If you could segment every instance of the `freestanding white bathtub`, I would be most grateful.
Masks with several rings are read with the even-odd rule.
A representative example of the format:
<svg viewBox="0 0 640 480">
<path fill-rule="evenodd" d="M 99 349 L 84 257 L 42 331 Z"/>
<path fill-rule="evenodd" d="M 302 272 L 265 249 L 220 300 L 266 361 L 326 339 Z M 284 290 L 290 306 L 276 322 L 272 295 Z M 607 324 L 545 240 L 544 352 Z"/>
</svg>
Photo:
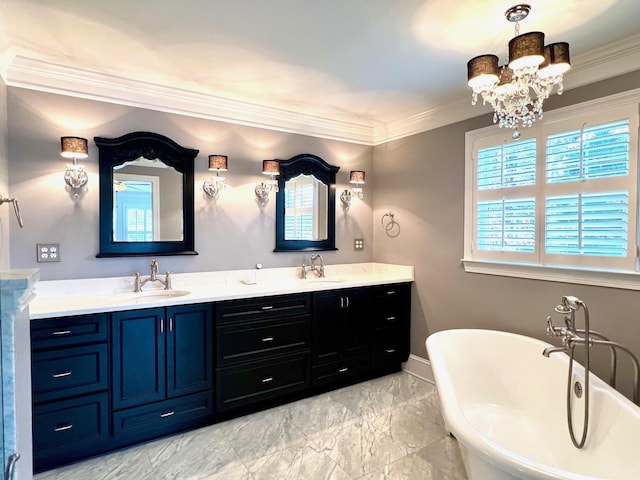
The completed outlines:
<svg viewBox="0 0 640 480">
<path fill-rule="evenodd" d="M 426 343 L 442 407 L 442 412 L 446 426 L 458 441 L 469 480 L 501 480 L 514 479 L 629 480 L 640 479 L 640 408 L 595 376 L 590 376 L 590 414 L 588 436 L 583 449 L 573 447 L 568 431 L 566 413 L 566 393 L 569 357 L 563 353 L 554 353 L 547 359 L 541 352 L 551 344 L 529 337 L 498 331 L 461 329 L 442 331 L 429 336 Z M 584 396 L 579 399 L 573 395 L 574 429 L 581 434 Z M 573 381 L 584 381 L 584 368 L 575 362 Z"/>
</svg>

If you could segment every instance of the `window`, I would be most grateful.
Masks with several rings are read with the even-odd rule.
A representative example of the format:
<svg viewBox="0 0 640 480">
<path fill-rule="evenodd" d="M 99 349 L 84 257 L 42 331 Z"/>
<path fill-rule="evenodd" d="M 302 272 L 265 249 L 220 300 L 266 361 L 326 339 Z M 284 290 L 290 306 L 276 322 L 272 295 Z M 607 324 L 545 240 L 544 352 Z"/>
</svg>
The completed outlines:
<svg viewBox="0 0 640 480">
<path fill-rule="evenodd" d="M 600 284 L 600 280 L 583 281 L 590 272 L 633 274 L 638 273 L 638 164 L 638 105 L 640 95 L 638 91 L 552 112 L 531 128 L 521 130 L 522 138 L 513 141 L 510 130 L 493 127 L 466 133 L 465 247 L 464 264 L 467 271 Z M 640 290 L 640 275 L 633 279 Z"/>
</svg>

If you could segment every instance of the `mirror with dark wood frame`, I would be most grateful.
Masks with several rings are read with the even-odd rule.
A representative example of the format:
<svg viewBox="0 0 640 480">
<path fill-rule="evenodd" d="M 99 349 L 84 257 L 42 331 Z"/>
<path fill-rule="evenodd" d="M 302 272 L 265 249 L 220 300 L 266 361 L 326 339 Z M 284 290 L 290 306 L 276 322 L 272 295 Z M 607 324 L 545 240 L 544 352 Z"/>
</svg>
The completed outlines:
<svg viewBox="0 0 640 480">
<path fill-rule="evenodd" d="M 276 195 L 276 243 L 275 252 L 298 251 L 336 250 L 335 243 L 335 176 L 340 167 L 330 165 L 321 158 L 311 154 L 301 154 L 286 160 L 279 160 L 280 174 L 278 180 L 278 191 Z"/>
<path fill-rule="evenodd" d="M 194 162 L 199 150 L 184 148 L 166 136 L 149 132 L 133 132 L 114 139 L 98 137 L 93 138 L 99 149 L 100 201 L 100 250 L 96 257 L 162 255 L 196 255 L 194 248 Z"/>
</svg>

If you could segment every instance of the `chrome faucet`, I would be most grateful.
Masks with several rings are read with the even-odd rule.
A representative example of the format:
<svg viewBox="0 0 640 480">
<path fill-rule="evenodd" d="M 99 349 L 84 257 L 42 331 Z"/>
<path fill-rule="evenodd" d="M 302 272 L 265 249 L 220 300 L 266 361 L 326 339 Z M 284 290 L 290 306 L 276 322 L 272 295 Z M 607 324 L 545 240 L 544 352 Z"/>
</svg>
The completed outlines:
<svg viewBox="0 0 640 480">
<path fill-rule="evenodd" d="M 310 257 L 310 271 L 316 273 L 318 277 L 324 278 L 325 277 L 324 268 L 323 257 L 319 254 L 315 254 Z M 320 264 L 318 265 L 315 264 L 316 260 L 319 260 Z"/>
<path fill-rule="evenodd" d="M 159 264 L 157 260 L 153 260 L 150 266 L 151 272 L 149 278 L 142 278 L 139 272 L 133 273 L 134 279 L 134 292 L 138 293 L 142 291 L 142 287 L 149 282 L 158 282 L 164 285 L 164 289 L 168 290 L 172 289 L 171 282 L 170 272 L 165 272 L 165 279 L 163 280 L 157 277 L 158 269 Z"/>
<path fill-rule="evenodd" d="M 318 277 L 325 278 L 324 269 L 323 257 L 319 254 L 315 254 L 310 257 L 310 265 L 306 265 L 304 259 L 301 266 L 300 277 L 302 279 L 306 279 L 309 271 L 316 273 Z M 321 261 L 319 265 L 314 264 L 317 260 Z"/>
</svg>

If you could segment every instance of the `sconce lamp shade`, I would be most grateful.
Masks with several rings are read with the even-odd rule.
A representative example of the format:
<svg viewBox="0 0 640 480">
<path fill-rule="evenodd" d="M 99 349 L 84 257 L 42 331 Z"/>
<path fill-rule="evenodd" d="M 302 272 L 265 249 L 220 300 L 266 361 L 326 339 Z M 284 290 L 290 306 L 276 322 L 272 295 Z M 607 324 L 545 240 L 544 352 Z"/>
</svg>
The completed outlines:
<svg viewBox="0 0 640 480">
<path fill-rule="evenodd" d="M 209 155 L 209 165 L 208 170 L 213 171 L 228 171 L 228 157 L 224 155 Z"/>
<path fill-rule="evenodd" d="M 86 138 L 66 136 L 61 138 L 61 157 L 67 158 L 84 159 L 88 157 L 88 142 Z"/>
<path fill-rule="evenodd" d="M 350 174 L 350 178 L 349 182 L 352 184 L 364 184 L 365 182 L 365 171 L 351 171 Z"/>
<path fill-rule="evenodd" d="M 263 160 L 263 162 L 262 173 L 268 175 L 279 175 L 280 171 L 279 170 L 279 162 L 276 160 Z"/>
</svg>

